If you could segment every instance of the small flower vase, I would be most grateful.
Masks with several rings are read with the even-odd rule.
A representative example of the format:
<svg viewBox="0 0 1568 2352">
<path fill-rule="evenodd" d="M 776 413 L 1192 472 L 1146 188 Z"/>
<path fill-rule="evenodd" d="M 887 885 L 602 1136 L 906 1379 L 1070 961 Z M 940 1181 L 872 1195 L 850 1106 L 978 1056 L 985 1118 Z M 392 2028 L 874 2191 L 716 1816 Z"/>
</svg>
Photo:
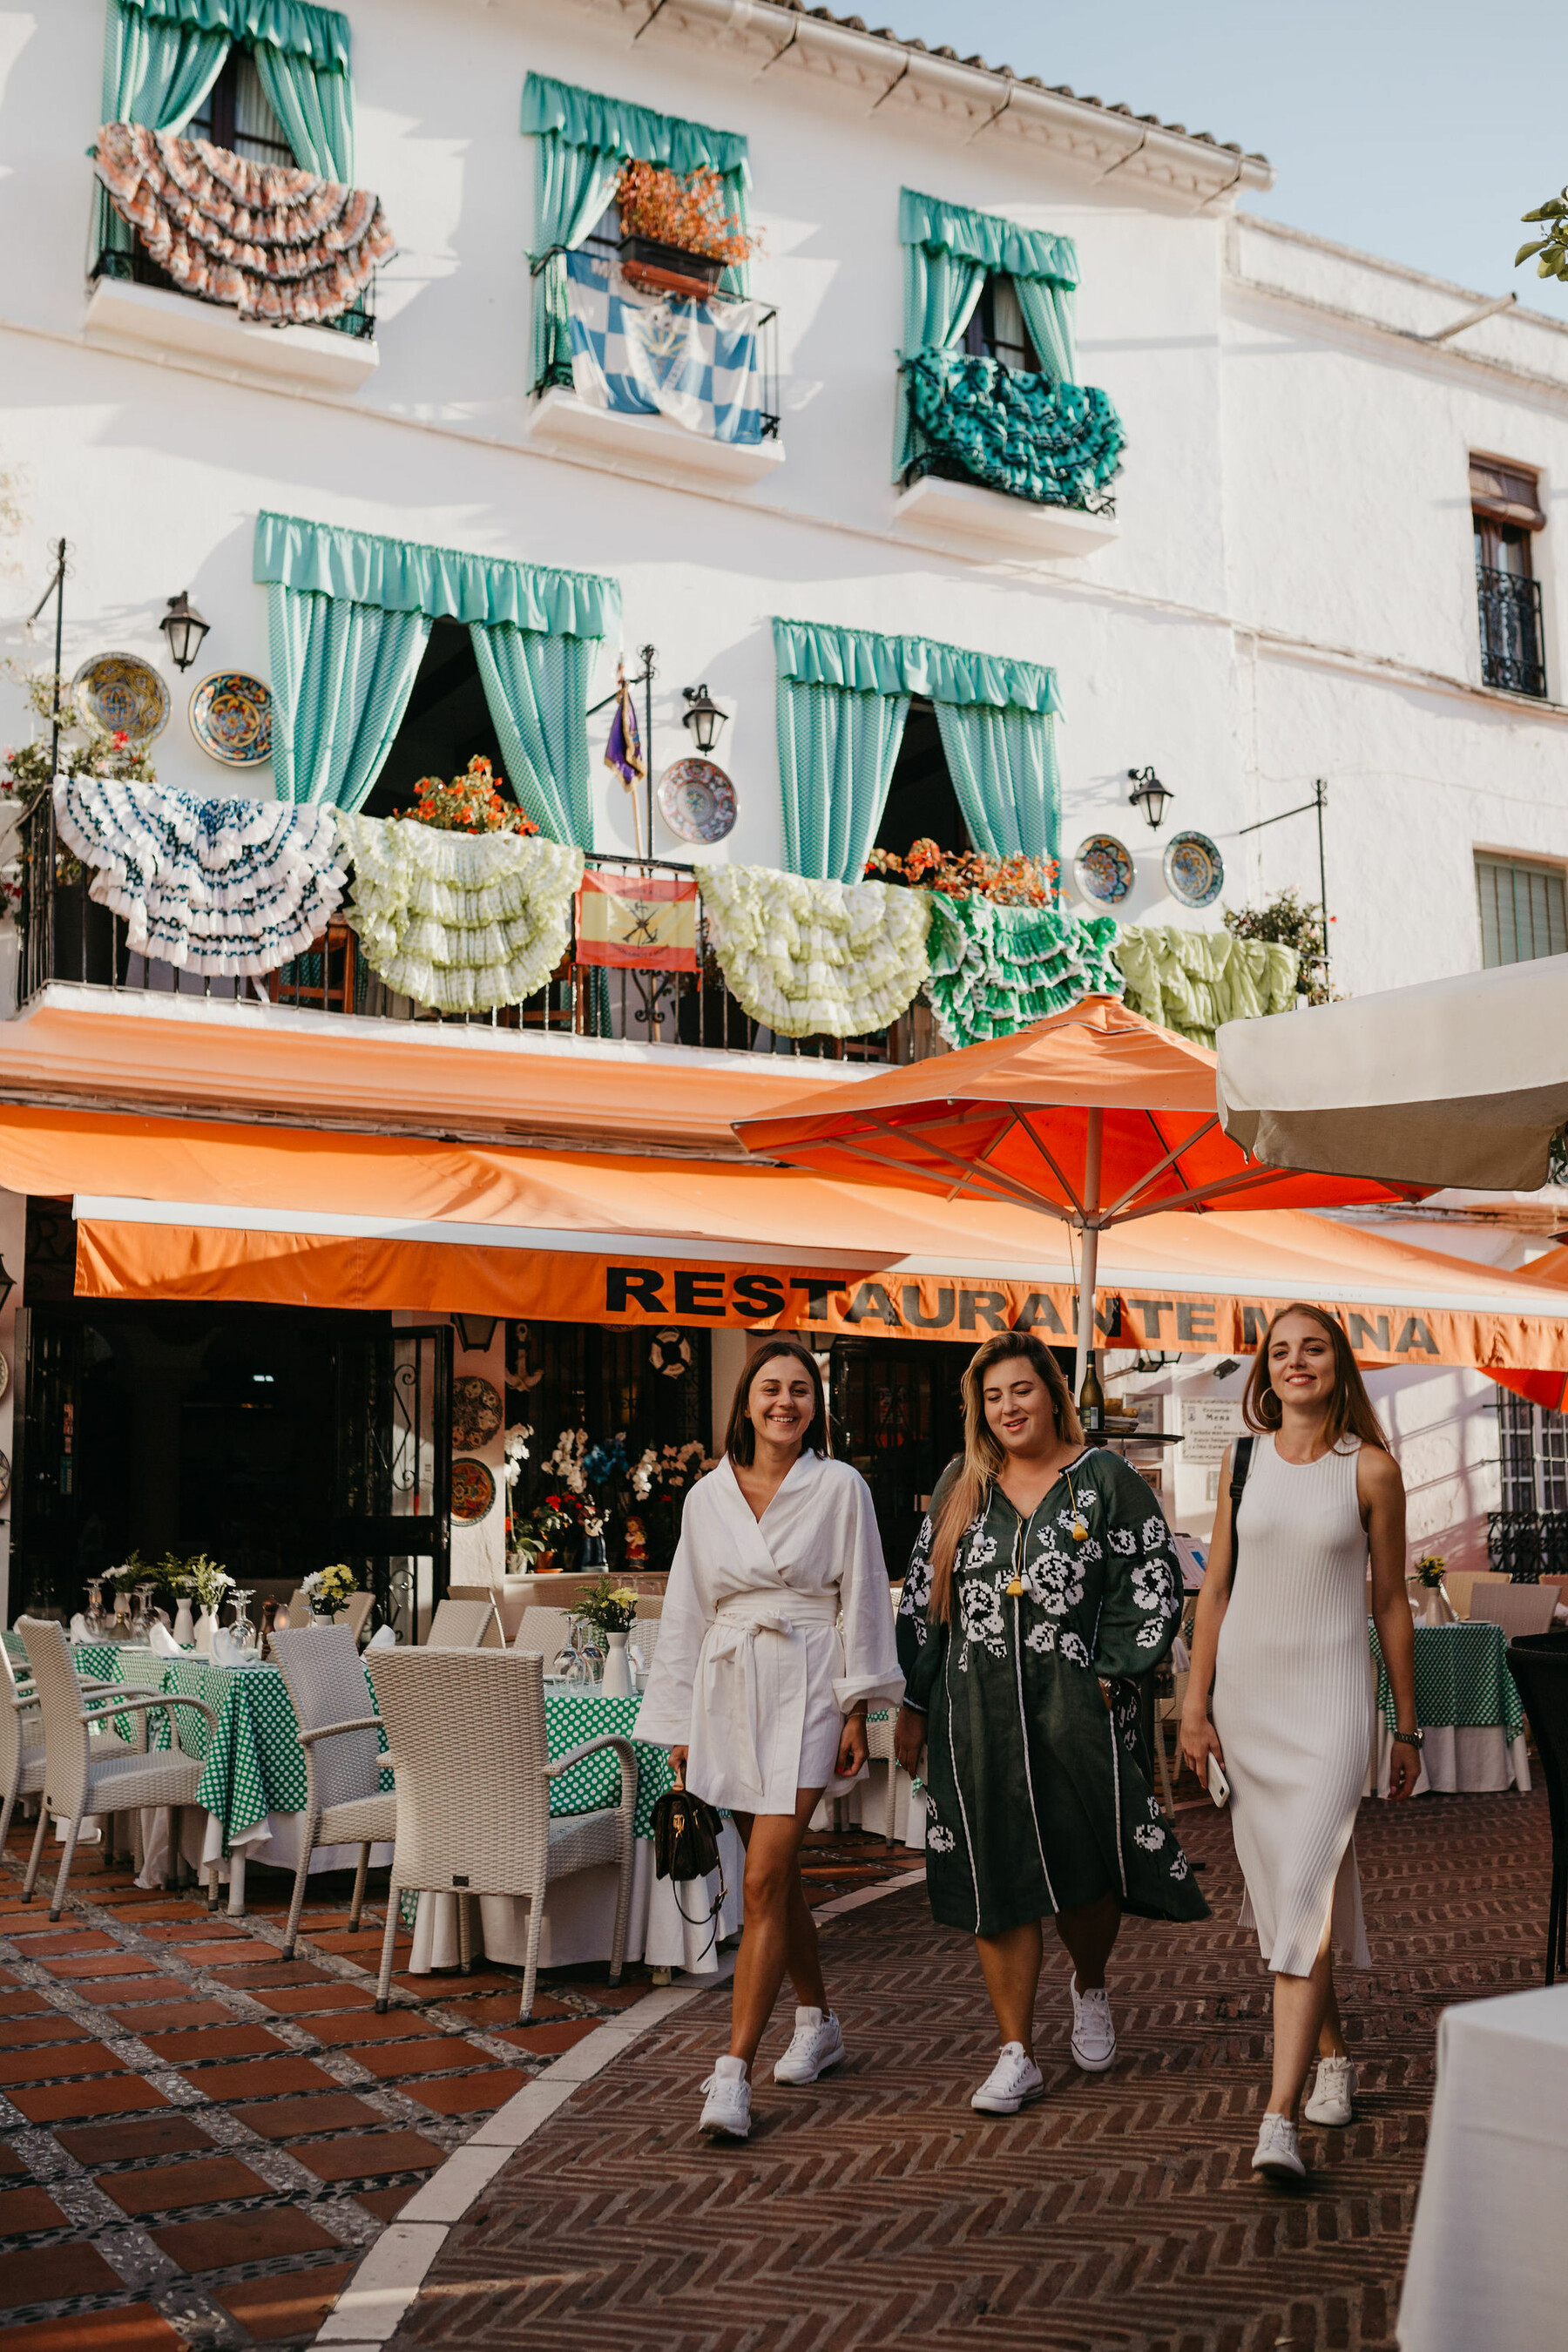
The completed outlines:
<svg viewBox="0 0 1568 2352">
<path fill-rule="evenodd" d="M 602 1695 L 610 1697 L 627 1697 L 635 1695 L 627 1651 L 628 1631 L 611 1631 L 605 1635 L 606 1648 L 601 1687 Z"/>
<path fill-rule="evenodd" d="M 183 1596 L 178 1599 L 173 1633 L 175 1642 L 181 1648 L 189 1649 L 195 1644 L 195 1637 L 189 1597 Z"/>
<path fill-rule="evenodd" d="M 195 1628 L 195 1643 L 197 1655 L 211 1656 L 213 1638 L 218 1622 L 215 1612 L 204 1606 L 197 1618 Z"/>
</svg>

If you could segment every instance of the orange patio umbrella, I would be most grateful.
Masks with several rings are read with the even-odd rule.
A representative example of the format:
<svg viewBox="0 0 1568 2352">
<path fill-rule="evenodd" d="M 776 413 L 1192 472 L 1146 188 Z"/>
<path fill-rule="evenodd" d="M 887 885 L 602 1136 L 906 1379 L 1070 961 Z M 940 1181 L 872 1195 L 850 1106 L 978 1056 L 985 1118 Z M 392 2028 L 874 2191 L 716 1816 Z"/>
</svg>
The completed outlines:
<svg viewBox="0 0 1568 2352">
<path fill-rule="evenodd" d="M 1081 1385 L 1093 1339 L 1099 1234 L 1113 1224 L 1163 1212 L 1248 1207 L 1310 1209 L 1423 1198 L 1427 1187 L 1276 1169 L 1254 1161 L 1219 1126 L 1215 1055 L 1158 1027 L 1109 996 L 1092 996 L 1021 1032 L 844 1085 L 734 1125 L 747 1151 L 818 1173 L 867 1180 L 876 1175 L 950 1199 L 982 1199 L 1021 1205 L 1060 1220 L 1082 1239 L 1076 1384 Z"/>
</svg>

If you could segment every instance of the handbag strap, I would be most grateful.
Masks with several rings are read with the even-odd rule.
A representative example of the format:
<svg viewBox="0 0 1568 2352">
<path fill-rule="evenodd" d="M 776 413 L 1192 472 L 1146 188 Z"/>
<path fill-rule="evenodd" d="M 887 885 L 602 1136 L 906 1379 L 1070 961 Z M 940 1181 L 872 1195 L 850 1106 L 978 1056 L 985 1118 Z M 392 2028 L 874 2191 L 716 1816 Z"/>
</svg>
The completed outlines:
<svg viewBox="0 0 1568 2352">
<path fill-rule="evenodd" d="M 1238 1439 L 1234 1454 L 1229 1491 L 1231 1507 L 1231 1548 L 1232 1553 L 1231 1580 L 1233 1591 L 1239 1559 L 1238 1507 L 1248 1474 L 1256 1440 L 1251 1433 Z"/>
</svg>

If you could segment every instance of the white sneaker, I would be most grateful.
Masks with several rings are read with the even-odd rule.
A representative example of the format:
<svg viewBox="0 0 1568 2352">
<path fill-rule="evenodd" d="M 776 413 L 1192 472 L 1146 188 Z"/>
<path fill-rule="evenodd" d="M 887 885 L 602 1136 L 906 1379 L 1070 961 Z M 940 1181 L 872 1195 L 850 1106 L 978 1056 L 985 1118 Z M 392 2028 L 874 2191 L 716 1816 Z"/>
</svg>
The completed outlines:
<svg viewBox="0 0 1568 2352">
<path fill-rule="evenodd" d="M 1079 1993 L 1075 1974 L 1070 1985 L 1074 2019 L 1070 2051 L 1080 2070 L 1094 2073 L 1107 2071 L 1114 2062 L 1117 2047 L 1108 1995 L 1104 1989 L 1090 1989 Z"/>
<path fill-rule="evenodd" d="M 725 2055 L 715 2062 L 714 2071 L 702 2086 L 707 2096 L 699 2129 L 738 2139 L 748 2138 L 751 2128 L 751 2087 L 744 2060 Z"/>
<path fill-rule="evenodd" d="M 1305 2119 L 1316 2125 L 1331 2127 L 1348 2126 L 1352 2120 L 1352 2102 L 1356 2087 L 1355 2067 L 1348 2055 L 1320 2058 L 1313 2091 L 1303 2110 Z"/>
<path fill-rule="evenodd" d="M 1257 2147 L 1253 2156 L 1251 2168 L 1271 2179 L 1282 2180 L 1306 2179 L 1306 2168 L 1300 2153 L 1297 2126 L 1287 2116 L 1270 2111 L 1262 2117 Z"/>
<path fill-rule="evenodd" d="M 1026 2055 L 1021 2042 L 1012 2042 L 1004 2045 L 995 2066 L 985 2081 L 972 2096 L 971 2107 L 986 2114 L 1015 2115 L 1022 2106 L 1043 2095 L 1043 2081 L 1037 2065 Z"/>
<path fill-rule="evenodd" d="M 796 2007 L 795 2032 L 789 2047 L 774 2064 L 772 2076 L 775 2083 L 796 2085 L 809 2084 L 845 2059 L 846 2053 L 838 2018 L 830 2011 L 826 2013 L 815 2007 Z"/>
</svg>

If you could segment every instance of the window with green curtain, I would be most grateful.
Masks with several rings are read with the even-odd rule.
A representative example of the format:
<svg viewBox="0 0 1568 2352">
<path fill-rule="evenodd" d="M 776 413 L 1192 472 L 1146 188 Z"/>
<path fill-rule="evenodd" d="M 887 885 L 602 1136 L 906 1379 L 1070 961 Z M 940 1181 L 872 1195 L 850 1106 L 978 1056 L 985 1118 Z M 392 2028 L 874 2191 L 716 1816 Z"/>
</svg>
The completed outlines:
<svg viewBox="0 0 1568 2352">
<path fill-rule="evenodd" d="M 785 856 L 789 869 L 813 879 L 858 880 L 879 824 L 912 693 L 926 696 L 934 706 L 953 786 L 973 842 L 991 856 L 1058 856 L 1060 793 L 1054 730 L 1059 706 L 1055 672 L 1043 666 L 964 649 L 914 635 L 894 635 L 775 617 L 773 624 L 777 677 L 777 723 Z"/>
<path fill-rule="evenodd" d="M 1075 315 L 1079 265 L 1073 241 L 907 189 L 900 191 L 900 235 L 904 252 L 905 316 L 896 413 L 894 477 L 903 483 L 928 470 L 949 474 L 1038 502 L 1099 509 L 1108 505 L 1107 487 L 1119 468 L 1124 437 L 1119 417 L 1104 391 L 1078 385 Z M 1008 285 L 1039 368 L 1023 370 L 994 353 L 965 349 L 971 320 L 987 286 Z"/>
<path fill-rule="evenodd" d="M 750 172 L 746 137 L 656 111 L 531 72 L 524 86 L 521 131 L 537 141 L 532 335 L 532 392 L 572 382 L 563 253 L 581 247 L 605 212 L 626 163 L 648 162 L 683 174 L 710 167 L 722 177 L 727 209 L 745 226 Z M 726 268 L 719 282 L 727 292 L 744 292 L 747 268 L 742 264 Z"/>
<path fill-rule="evenodd" d="M 263 511 L 256 525 L 253 577 L 268 589 L 274 702 L 274 769 L 279 798 L 359 809 L 369 795 L 405 712 L 433 620 L 450 617 L 468 625 L 505 775 L 524 809 L 551 838 L 591 851 L 594 845 L 586 724 L 587 696 L 597 643 L 619 624 L 619 585 L 609 578 L 473 554 Z"/>
</svg>

